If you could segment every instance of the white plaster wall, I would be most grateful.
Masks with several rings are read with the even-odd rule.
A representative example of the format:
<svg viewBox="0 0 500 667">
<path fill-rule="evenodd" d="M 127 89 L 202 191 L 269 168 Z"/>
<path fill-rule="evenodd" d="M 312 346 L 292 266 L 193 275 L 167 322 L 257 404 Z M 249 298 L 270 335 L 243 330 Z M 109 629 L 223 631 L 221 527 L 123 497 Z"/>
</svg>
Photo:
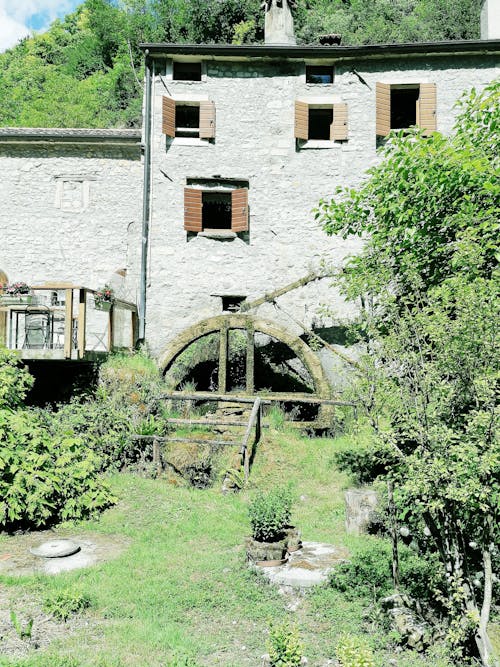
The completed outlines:
<svg viewBox="0 0 500 667">
<path fill-rule="evenodd" d="M 147 339 L 157 355 L 174 335 L 203 318 L 221 313 L 221 300 L 210 295 L 219 293 L 247 295 L 250 300 L 303 276 L 325 261 L 336 266 L 360 248 L 360 241 L 327 237 L 315 222 L 311 210 L 322 197 L 329 197 L 338 185 L 357 186 L 367 168 L 376 161 L 375 111 L 375 85 L 378 80 L 390 83 L 437 83 L 437 129 L 450 132 L 455 114 L 454 105 L 464 90 L 483 86 L 498 75 L 497 62 L 487 56 L 447 57 L 407 57 L 400 60 L 355 62 L 337 67 L 334 85 L 306 85 L 303 63 L 206 61 L 207 80 L 195 83 L 156 79 L 154 86 L 153 151 L 152 158 L 152 213 L 149 284 L 147 308 Z M 189 241 L 183 227 L 183 193 L 187 177 L 208 178 L 214 176 L 249 179 L 250 230 L 248 243 L 238 238 L 230 243 L 196 236 Z M 349 111 L 349 141 L 321 150 L 296 150 L 294 135 L 294 100 L 317 96 L 335 96 L 336 101 L 347 102 Z M 180 98 L 202 95 L 216 102 L 216 138 L 213 144 L 187 146 L 175 141 L 169 143 L 161 132 L 161 101 L 164 94 Z M 309 324 L 322 303 L 331 305 L 340 317 L 350 310 L 325 279 L 282 297 L 279 302 L 287 312 Z M 294 332 L 301 333 L 284 312 L 265 304 L 258 314 L 278 321 Z"/>
<path fill-rule="evenodd" d="M 127 227 L 140 220 L 142 195 L 142 169 L 139 150 L 111 148 L 102 151 L 97 148 L 82 147 L 28 146 L 15 148 L 3 145 L 0 149 L 0 268 L 7 273 L 10 281 L 21 280 L 31 284 L 39 284 L 49 281 L 62 281 L 97 288 L 110 281 L 114 272 L 127 267 Z M 64 178 L 76 184 L 73 201 L 70 195 L 61 209 L 59 196 Z M 136 291 L 133 284 L 128 293 L 135 301 Z M 82 187 L 83 199 L 79 200 L 77 190 Z M 84 182 L 80 187 L 78 178 Z"/>
</svg>

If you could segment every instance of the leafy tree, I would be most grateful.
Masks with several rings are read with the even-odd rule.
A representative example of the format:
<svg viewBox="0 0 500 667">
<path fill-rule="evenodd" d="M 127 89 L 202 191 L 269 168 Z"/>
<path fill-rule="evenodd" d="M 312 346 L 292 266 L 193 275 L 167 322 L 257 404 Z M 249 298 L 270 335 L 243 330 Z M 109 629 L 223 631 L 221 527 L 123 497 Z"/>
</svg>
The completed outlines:
<svg viewBox="0 0 500 667">
<path fill-rule="evenodd" d="M 30 388 L 32 387 L 34 380 L 25 367 L 20 364 L 18 359 L 14 353 L 0 346 L 0 409 L 11 409 L 15 408 L 21 404 Z"/>
<path fill-rule="evenodd" d="M 494 662 L 487 626 L 493 593 L 493 564 L 498 558 L 500 500 L 497 385 L 500 377 L 500 358 L 497 336 L 500 297 L 498 262 L 500 95 L 500 82 L 495 82 L 480 93 L 473 91 L 465 99 L 452 136 L 447 138 L 437 133 L 426 139 L 417 132 L 393 134 L 382 153 L 382 161 L 369 172 L 368 178 L 359 190 L 338 192 L 342 199 L 322 202 L 317 214 L 329 234 L 368 234 L 363 253 L 349 261 L 338 279 L 348 297 L 364 299 L 358 324 L 370 353 L 362 360 L 358 389 L 369 410 L 376 439 L 393 452 L 387 459 L 384 478 L 391 481 L 400 519 L 407 524 L 422 551 L 438 553 L 447 575 L 447 590 L 441 601 L 448 611 L 448 640 L 457 660 L 473 636 L 484 667 Z"/>
</svg>

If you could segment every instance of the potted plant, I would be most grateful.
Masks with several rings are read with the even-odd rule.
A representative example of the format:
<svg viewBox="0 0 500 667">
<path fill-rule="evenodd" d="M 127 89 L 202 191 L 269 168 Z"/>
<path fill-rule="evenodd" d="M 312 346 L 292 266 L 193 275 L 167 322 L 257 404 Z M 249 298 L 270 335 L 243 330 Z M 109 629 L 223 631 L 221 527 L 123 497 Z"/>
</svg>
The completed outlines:
<svg viewBox="0 0 500 667">
<path fill-rule="evenodd" d="M 111 307 L 115 300 L 115 297 L 113 289 L 110 286 L 106 285 L 104 287 L 94 292 L 94 305 L 97 310 L 108 311 L 112 308 Z"/>
<path fill-rule="evenodd" d="M 1 300 L 3 305 L 26 304 L 31 304 L 33 300 L 33 295 L 30 286 L 23 282 L 19 281 L 14 283 L 3 285 L 1 291 Z"/>
<path fill-rule="evenodd" d="M 292 499 L 292 495 L 289 487 L 278 487 L 266 493 L 258 492 L 251 501 L 248 508 L 252 532 L 252 536 L 246 540 L 247 559 L 257 565 L 265 566 L 278 565 L 286 562 L 287 540 L 287 528 L 290 523 Z"/>
</svg>

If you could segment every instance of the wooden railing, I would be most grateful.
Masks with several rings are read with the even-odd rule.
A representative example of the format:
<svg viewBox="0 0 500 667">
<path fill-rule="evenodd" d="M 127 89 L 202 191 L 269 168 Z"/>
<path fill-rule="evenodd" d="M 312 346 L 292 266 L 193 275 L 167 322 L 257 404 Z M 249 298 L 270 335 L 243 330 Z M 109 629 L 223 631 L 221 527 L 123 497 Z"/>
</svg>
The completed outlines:
<svg viewBox="0 0 500 667">
<path fill-rule="evenodd" d="M 4 299 L 0 299 L 0 343 L 11 349 L 20 351 L 20 356 L 29 359 L 68 359 L 79 360 L 105 354 L 118 349 L 132 349 L 135 345 L 137 334 L 137 309 L 135 304 L 115 298 L 108 310 L 99 310 L 95 302 L 95 290 L 86 287 L 64 283 L 48 283 L 32 287 L 31 303 L 10 303 Z"/>
</svg>

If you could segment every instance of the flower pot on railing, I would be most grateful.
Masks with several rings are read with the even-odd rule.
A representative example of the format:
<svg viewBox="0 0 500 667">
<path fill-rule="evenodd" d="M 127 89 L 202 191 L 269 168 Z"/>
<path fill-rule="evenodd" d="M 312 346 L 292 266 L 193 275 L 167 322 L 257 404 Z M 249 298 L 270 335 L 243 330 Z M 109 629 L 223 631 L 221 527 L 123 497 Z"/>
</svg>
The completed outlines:
<svg viewBox="0 0 500 667">
<path fill-rule="evenodd" d="M 95 309 L 98 310 L 108 312 L 111 310 L 112 302 L 110 301 L 104 301 L 100 302 L 95 302 Z"/>
<path fill-rule="evenodd" d="M 114 290 L 106 284 L 102 289 L 97 290 L 94 294 L 94 301 L 95 309 L 107 312 L 109 312 L 115 300 Z"/>
</svg>

